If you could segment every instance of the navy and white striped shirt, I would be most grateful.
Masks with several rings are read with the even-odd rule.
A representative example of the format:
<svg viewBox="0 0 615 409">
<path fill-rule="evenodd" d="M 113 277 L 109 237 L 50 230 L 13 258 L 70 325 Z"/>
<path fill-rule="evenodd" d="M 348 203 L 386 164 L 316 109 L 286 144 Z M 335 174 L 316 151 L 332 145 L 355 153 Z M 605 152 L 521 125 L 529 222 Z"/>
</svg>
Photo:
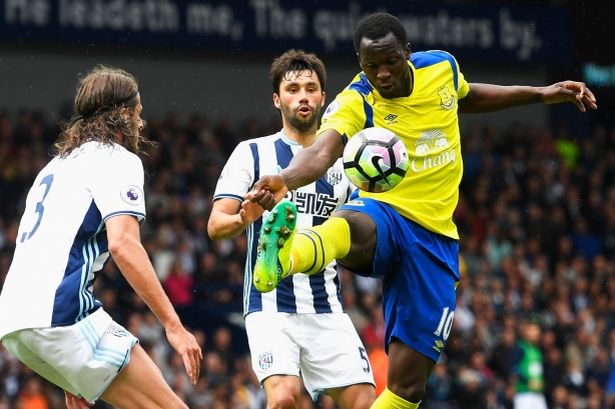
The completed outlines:
<svg viewBox="0 0 615 409">
<path fill-rule="evenodd" d="M 282 281 L 274 291 L 263 294 L 257 291 L 252 283 L 252 274 L 262 219 L 259 219 L 246 230 L 248 242 L 248 252 L 246 261 L 244 283 L 244 315 L 257 311 L 297 313 L 318 313 L 343 312 L 340 291 L 340 285 L 334 261 L 323 272 L 309 276 L 302 274 L 297 274 Z M 244 141 L 238 144 L 226 163 L 216 187 L 213 199 L 232 198 L 241 201 L 261 175 L 276 174 L 288 165 L 293 156 L 304 147 L 290 140 L 281 131 L 273 135 Z M 298 214 L 297 229 L 306 228 L 323 223 L 342 204 L 346 201 L 350 193 L 354 188 L 344 174 L 341 158 L 319 180 L 289 193 L 287 197 L 297 205 Z"/>
<path fill-rule="evenodd" d="M 109 255 L 105 220 L 118 215 L 132 215 L 141 220 L 145 217 L 145 205 L 143 192 L 143 167 L 139 157 L 117 144 L 101 144 L 97 142 L 88 142 L 73 151 L 65 158 L 55 157 L 38 174 L 27 196 L 25 210 L 20 222 L 15 253 L 0 296 L 0 338 L 6 334 L 24 328 L 42 328 L 71 325 L 83 319 L 102 305 L 94 296 L 92 290 L 96 273 L 101 270 Z"/>
</svg>

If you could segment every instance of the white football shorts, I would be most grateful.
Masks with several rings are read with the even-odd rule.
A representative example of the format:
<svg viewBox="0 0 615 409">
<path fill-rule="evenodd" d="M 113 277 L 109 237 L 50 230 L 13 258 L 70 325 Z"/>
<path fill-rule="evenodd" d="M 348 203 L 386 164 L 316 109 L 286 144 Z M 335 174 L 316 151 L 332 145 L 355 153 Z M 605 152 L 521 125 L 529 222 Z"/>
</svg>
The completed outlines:
<svg viewBox="0 0 615 409">
<path fill-rule="evenodd" d="M 115 323 L 103 309 L 99 309 L 84 319 L 71 326 L 45 328 L 23 329 L 6 335 L 2 340 L 7 349 L 26 365 L 43 377 L 63 389 L 92 403 L 98 399 L 122 369 L 129 363 L 131 350 L 137 341 L 135 337 L 119 324 Z"/>
<path fill-rule="evenodd" d="M 245 320 L 253 370 L 261 383 L 267 378 L 274 375 L 288 375 L 301 377 L 306 389 L 314 400 L 328 389 L 363 383 L 375 385 L 371 368 L 366 351 L 348 315 L 344 313 L 300 314 L 273 312 L 253 312 L 246 316 Z"/>
</svg>

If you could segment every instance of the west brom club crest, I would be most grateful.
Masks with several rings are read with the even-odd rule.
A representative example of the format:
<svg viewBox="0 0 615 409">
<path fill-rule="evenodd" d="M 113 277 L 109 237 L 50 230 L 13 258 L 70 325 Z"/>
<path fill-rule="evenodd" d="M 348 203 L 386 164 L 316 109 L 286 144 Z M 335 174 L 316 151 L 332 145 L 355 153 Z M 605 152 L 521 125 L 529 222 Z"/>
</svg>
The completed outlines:
<svg viewBox="0 0 615 409">
<path fill-rule="evenodd" d="M 266 370 L 270 368 L 273 364 L 273 356 L 271 352 L 264 352 L 259 355 L 259 365 L 262 370 Z"/>
<path fill-rule="evenodd" d="M 325 176 L 328 183 L 333 186 L 336 185 L 341 182 L 342 178 L 342 172 L 340 169 L 336 168 L 330 168 L 327 172 Z"/>
</svg>

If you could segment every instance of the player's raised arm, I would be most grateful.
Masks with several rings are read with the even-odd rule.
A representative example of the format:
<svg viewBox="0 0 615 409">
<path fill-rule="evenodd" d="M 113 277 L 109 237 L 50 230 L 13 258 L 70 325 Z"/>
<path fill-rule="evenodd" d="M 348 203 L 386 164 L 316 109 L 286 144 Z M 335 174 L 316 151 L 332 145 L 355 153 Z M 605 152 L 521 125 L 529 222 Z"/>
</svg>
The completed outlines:
<svg viewBox="0 0 615 409">
<path fill-rule="evenodd" d="M 297 153 L 286 168 L 278 175 L 267 175 L 262 177 L 257 181 L 252 190 L 246 194 L 246 200 L 258 203 L 265 209 L 271 209 L 275 204 L 268 192 L 272 193 L 276 202 L 282 199 L 287 192 L 308 184 L 316 180 L 325 173 L 342 154 L 344 146 L 341 136 L 337 131 L 330 129 L 323 132 L 311 146 Z"/>
<path fill-rule="evenodd" d="M 552 104 L 566 102 L 574 103 L 584 113 L 587 107 L 597 109 L 596 98 L 583 82 L 563 81 L 545 87 L 523 86 L 503 86 L 491 84 L 475 83 L 470 83 L 470 90 L 466 97 L 459 100 L 459 113 L 475 113 L 496 111 L 516 106 L 537 103 Z"/>
<path fill-rule="evenodd" d="M 312 146 L 296 155 L 290 163 L 290 165 L 280 173 L 287 186 L 291 191 L 314 181 L 324 174 L 342 154 L 344 146 L 342 139 L 339 133 L 333 129 L 329 129 L 321 134 Z"/>
</svg>

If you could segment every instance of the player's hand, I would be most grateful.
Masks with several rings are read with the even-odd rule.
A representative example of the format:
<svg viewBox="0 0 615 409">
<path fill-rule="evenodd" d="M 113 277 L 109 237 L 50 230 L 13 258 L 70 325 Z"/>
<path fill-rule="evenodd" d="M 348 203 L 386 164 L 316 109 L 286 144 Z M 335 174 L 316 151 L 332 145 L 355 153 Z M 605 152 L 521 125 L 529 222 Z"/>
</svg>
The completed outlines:
<svg viewBox="0 0 615 409">
<path fill-rule="evenodd" d="M 281 200 L 285 196 L 288 191 L 288 188 L 282 177 L 278 175 L 268 175 L 260 178 L 255 184 L 252 190 L 245 195 L 245 200 L 257 203 L 266 210 L 271 210 L 275 204 Z M 271 200 L 271 195 L 273 196 L 273 200 Z"/>
<path fill-rule="evenodd" d="M 543 102 L 546 104 L 552 104 L 564 102 L 573 102 L 582 112 L 586 112 L 586 107 L 597 109 L 596 99 L 593 93 L 587 88 L 585 83 L 573 81 L 563 81 L 544 88 L 543 93 Z"/>
<path fill-rule="evenodd" d="M 169 342 L 176 352 L 179 353 L 182 358 L 186 371 L 193 385 L 196 385 L 199 378 L 201 362 L 203 357 L 201 349 L 195 337 L 189 332 L 182 327 L 175 329 L 166 329 L 166 335 Z"/>
<path fill-rule="evenodd" d="M 265 209 L 264 207 L 256 203 L 252 202 L 248 200 L 244 200 L 239 211 L 239 215 L 241 219 L 244 226 L 248 226 L 252 224 L 256 220 L 261 217 Z M 275 205 L 275 200 L 273 196 L 270 192 L 267 192 L 270 200 Z M 265 194 L 265 198 L 262 200 L 267 200 Z"/>
<path fill-rule="evenodd" d="M 83 398 L 78 397 L 69 392 L 65 391 L 64 392 L 67 409 L 89 409 L 90 406 L 88 402 Z"/>
</svg>

